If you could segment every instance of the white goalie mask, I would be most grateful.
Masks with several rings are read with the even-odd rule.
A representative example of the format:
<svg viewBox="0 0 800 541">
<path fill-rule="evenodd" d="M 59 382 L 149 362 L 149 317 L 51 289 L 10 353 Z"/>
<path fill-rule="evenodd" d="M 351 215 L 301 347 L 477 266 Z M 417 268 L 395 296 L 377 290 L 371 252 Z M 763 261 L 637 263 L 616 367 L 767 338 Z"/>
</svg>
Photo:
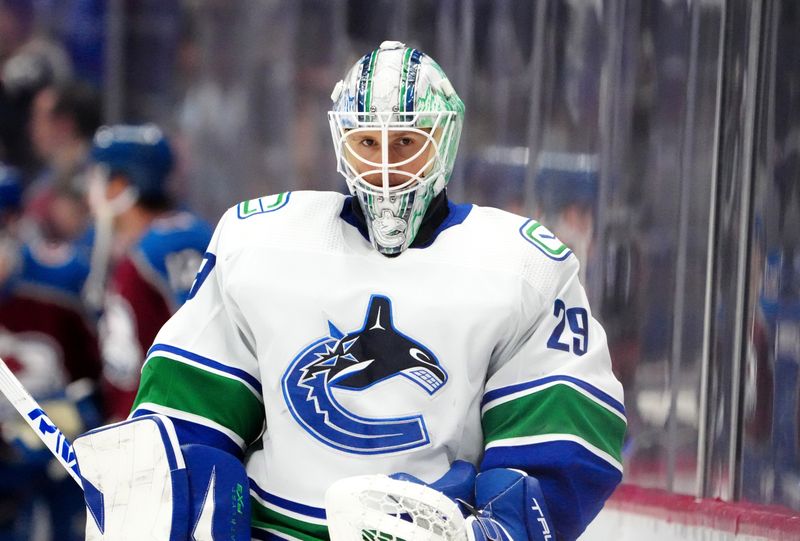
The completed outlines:
<svg viewBox="0 0 800 541">
<path fill-rule="evenodd" d="M 464 106 L 444 73 L 435 61 L 423 53 L 398 42 L 386 41 L 377 49 L 363 56 L 336 86 L 332 94 L 333 108 L 328 114 L 337 160 L 337 170 L 345 177 L 351 194 L 357 197 L 363 210 L 372 245 L 381 253 L 390 255 L 402 252 L 414 241 L 426 211 L 434 197 L 443 191 L 452 174 L 463 122 Z"/>
</svg>

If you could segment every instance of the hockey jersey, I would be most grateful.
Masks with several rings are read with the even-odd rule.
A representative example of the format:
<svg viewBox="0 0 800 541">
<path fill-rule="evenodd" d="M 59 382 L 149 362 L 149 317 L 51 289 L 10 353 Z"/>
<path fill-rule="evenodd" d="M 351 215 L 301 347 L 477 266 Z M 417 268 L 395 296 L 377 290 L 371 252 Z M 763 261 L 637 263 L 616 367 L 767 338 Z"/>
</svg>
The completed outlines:
<svg viewBox="0 0 800 541">
<path fill-rule="evenodd" d="M 604 331 L 591 315 L 578 275 L 579 264 L 571 251 L 538 222 L 495 209 L 453 204 L 425 248 L 410 248 L 392 259 L 379 254 L 345 214 L 349 199 L 333 192 L 292 192 L 246 201 L 229 210 L 219 223 L 187 301 L 162 328 L 149 351 L 132 417 L 157 412 L 172 417 L 182 443 L 206 443 L 244 457 L 251 483 L 254 539 L 326 539 L 324 500 L 325 488 L 340 478 L 362 474 L 407 472 L 429 483 L 442 475 L 457 458 L 485 468 L 520 468 L 539 478 L 561 538 L 573 540 L 595 515 L 621 478 L 621 446 L 626 426 L 621 387 L 612 374 Z"/>
<path fill-rule="evenodd" d="M 100 372 L 100 362 L 94 326 L 89 319 L 80 298 L 80 292 L 89 272 L 87 255 L 71 244 L 37 241 L 21 246 L 20 270 L 8 292 L 0 298 L 0 355 L 32 394 L 40 399 L 50 397 L 61 392 L 68 383 L 83 378 L 97 380 Z"/>
<path fill-rule="evenodd" d="M 122 419 L 128 415 L 138 386 L 140 369 L 146 352 L 160 328 L 187 298 L 195 274 L 211 236 L 211 228 L 203 221 L 188 212 L 176 212 L 156 219 L 124 258 L 113 269 L 99 325 L 107 410 L 110 419 Z"/>
</svg>

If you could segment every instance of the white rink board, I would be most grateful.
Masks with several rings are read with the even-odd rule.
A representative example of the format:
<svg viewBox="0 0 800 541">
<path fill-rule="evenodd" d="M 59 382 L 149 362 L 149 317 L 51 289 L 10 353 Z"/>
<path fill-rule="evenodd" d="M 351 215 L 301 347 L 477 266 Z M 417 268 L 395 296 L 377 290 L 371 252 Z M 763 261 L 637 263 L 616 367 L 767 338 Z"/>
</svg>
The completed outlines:
<svg viewBox="0 0 800 541">
<path fill-rule="evenodd" d="M 580 537 L 578 541 L 676 541 L 680 540 L 703 541 L 761 541 L 771 539 L 767 537 L 731 533 L 700 526 L 682 524 L 661 519 L 655 517 L 612 509 L 604 509 Z"/>
<path fill-rule="evenodd" d="M 598 516 L 579 539 L 583 541 L 680 541 L 684 540 L 699 541 L 800 541 L 800 513 L 783 507 L 756 504 L 749 502 L 727 502 L 717 498 L 696 498 L 689 495 L 672 493 L 662 490 L 624 484 L 619 486 Z"/>
</svg>

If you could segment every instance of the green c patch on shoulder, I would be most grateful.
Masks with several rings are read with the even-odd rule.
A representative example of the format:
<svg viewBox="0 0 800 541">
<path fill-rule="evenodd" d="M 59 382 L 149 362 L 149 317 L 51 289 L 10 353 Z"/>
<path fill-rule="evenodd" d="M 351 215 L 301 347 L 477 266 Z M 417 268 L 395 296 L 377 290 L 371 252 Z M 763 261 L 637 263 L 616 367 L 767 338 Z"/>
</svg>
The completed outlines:
<svg viewBox="0 0 800 541">
<path fill-rule="evenodd" d="M 285 206 L 289 200 L 291 192 L 285 192 L 274 195 L 269 195 L 254 199 L 244 201 L 238 204 L 237 209 L 237 214 L 239 219 L 245 219 L 258 214 L 273 212 Z"/>
<path fill-rule="evenodd" d="M 519 231 L 523 238 L 533 245 L 549 258 L 558 261 L 563 261 L 573 252 L 564 244 L 548 229 L 536 220 L 530 219 L 522 225 Z"/>
</svg>

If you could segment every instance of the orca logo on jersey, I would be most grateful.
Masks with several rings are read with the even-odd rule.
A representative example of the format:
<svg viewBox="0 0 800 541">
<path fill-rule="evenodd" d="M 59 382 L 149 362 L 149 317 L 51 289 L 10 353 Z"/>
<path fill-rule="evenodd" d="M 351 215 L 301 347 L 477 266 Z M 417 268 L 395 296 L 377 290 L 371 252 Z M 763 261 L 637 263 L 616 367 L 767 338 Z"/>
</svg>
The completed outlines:
<svg viewBox="0 0 800 541">
<path fill-rule="evenodd" d="M 293 361 L 282 378 L 283 395 L 290 411 L 299 424 L 314 437 L 327 445 L 346 452 L 360 454 L 382 454 L 403 451 L 426 445 L 430 441 L 424 420 L 421 415 L 390 418 L 370 418 L 361 416 L 347 410 L 334 396 L 334 389 L 359 391 L 395 376 L 403 376 L 432 396 L 447 382 L 447 374 L 429 349 L 398 331 L 393 324 L 391 300 L 385 296 L 373 295 L 370 300 L 364 324 L 360 330 L 345 335 L 329 321 L 330 335 L 316 341 L 303 350 Z"/>
</svg>

